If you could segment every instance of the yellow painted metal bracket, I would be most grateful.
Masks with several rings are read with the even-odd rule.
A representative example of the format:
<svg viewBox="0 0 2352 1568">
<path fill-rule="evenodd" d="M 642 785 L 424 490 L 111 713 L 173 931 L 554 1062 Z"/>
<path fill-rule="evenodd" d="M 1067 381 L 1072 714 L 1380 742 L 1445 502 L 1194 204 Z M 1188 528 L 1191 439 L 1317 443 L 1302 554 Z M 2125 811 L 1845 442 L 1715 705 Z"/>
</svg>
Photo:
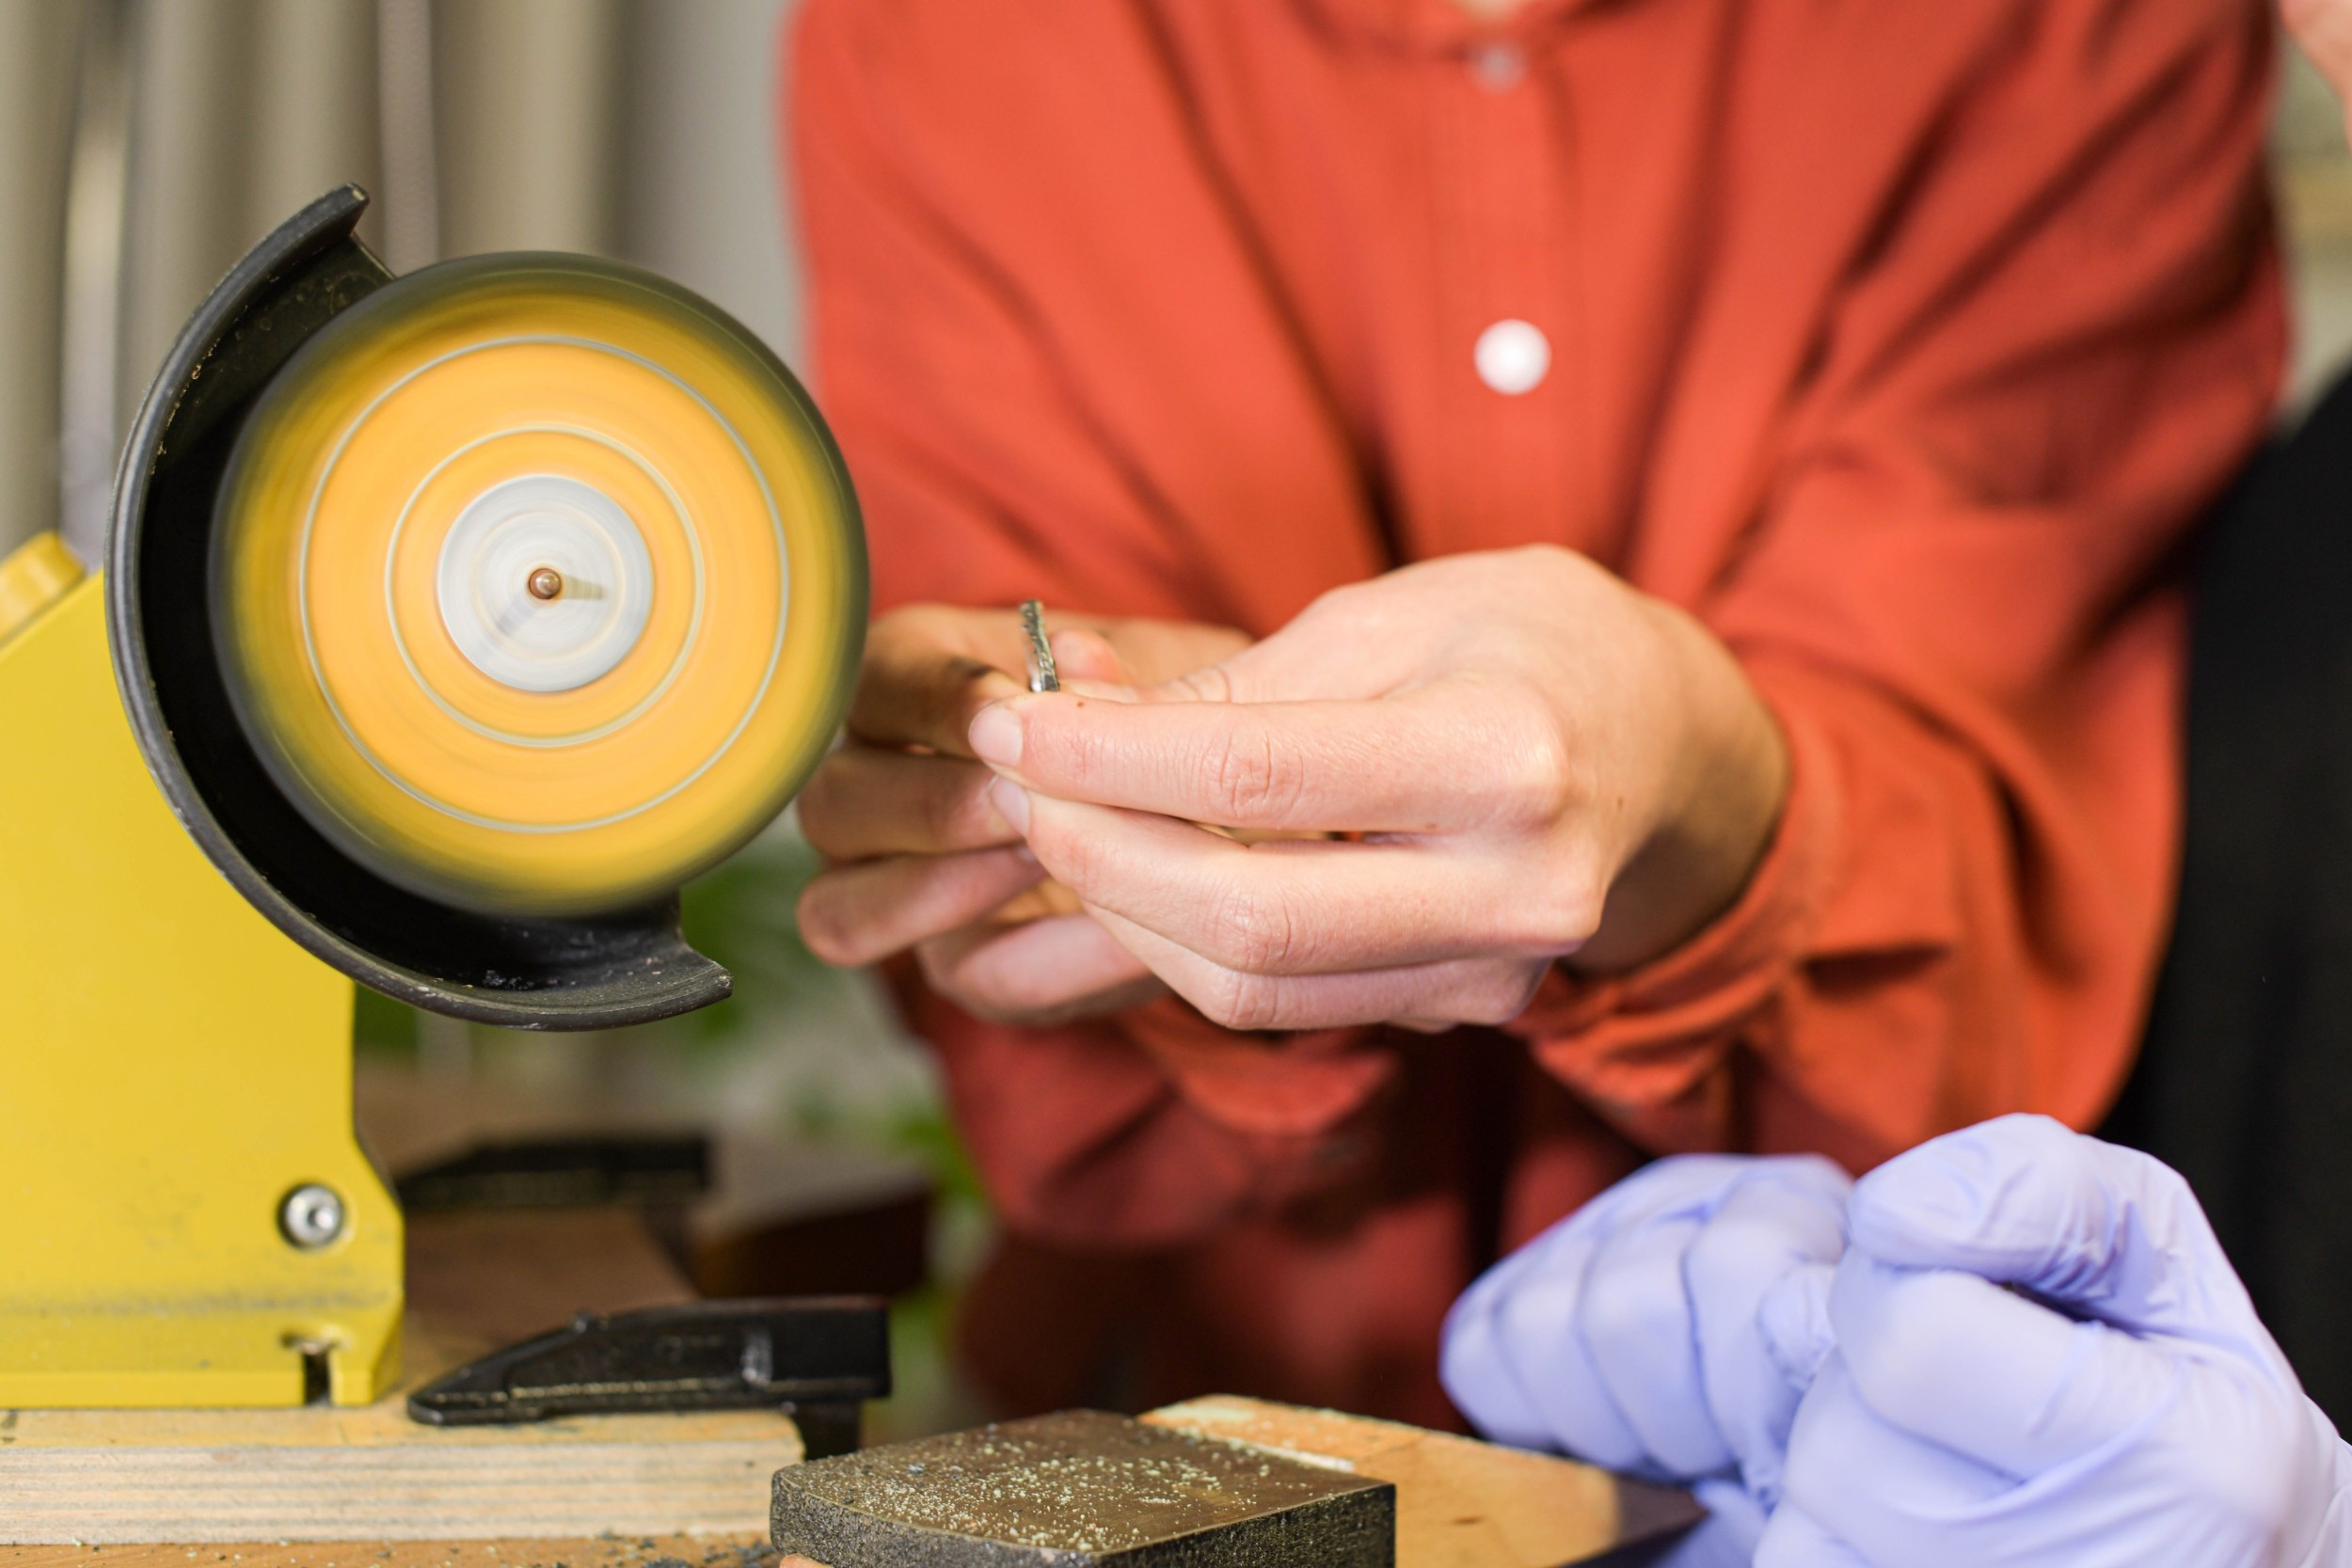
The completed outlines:
<svg viewBox="0 0 2352 1568">
<path fill-rule="evenodd" d="M 215 872 L 180 826 L 143 766 L 112 680 L 99 580 L 56 581 L 55 551 L 20 552 L 0 568 L 0 1407 L 294 1405 L 305 1402 L 309 1357 L 323 1357 L 336 1404 L 372 1402 L 396 1377 L 402 1290 L 401 1216 L 352 1131 L 351 984 L 283 938 Z M 11 605 L 31 605 L 10 636 Z"/>
<path fill-rule="evenodd" d="M 0 560 L 0 643 L 4 641 L 86 576 L 84 567 L 54 530 L 40 534 Z"/>
</svg>

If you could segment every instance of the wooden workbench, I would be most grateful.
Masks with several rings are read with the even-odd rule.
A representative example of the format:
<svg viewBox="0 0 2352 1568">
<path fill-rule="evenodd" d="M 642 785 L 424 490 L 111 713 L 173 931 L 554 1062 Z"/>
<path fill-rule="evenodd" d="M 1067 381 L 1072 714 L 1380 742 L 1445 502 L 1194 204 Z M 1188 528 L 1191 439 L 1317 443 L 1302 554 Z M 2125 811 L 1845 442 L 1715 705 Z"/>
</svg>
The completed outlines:
<svg viewBox="0 0 2352 1568">
<path fill-rule="evenodd" d="M 178 1545 L 0 1546 L 0 1568 L 777 1568 L 778 1559 L 762 1533 L 746 1536 L 589 1537 L 565 1540 L 484 1542 L 371 1542 L 330 1544 L 215 1544 L 195 1548 Z"/>
<path fill-rule="evenodd" d="M 477 1355 L 564 1323 L 577 1310 L 618 1311 L 691 1299 L 691 1291 L 631 1211 L 615 1209 L 430 1214 L 411 1220 L 405 1382 L 387 1401 L 360 1409 L 0 1412 L 0 1543 L 103 1543 L 122 1561 L 128 1544 L 178 1540 L 177 1547 L 146 1549 L 141 1561 L 255 1568 L 264 1561 L 369 1564 L 513 1562 L 516 1550 L 577 1568 L 601 1568 L 659 1529 L 705 1532 L 695 1552 L 643 1550 L 699 1565 L 709 1542 L 755 1546 L 764 1534 L 771 1474 L 802 1456 L 790 1418 L 772 1411 L 588 1418 L 511 1427 L 430 1428 L 405 1418 L 406 1388 Z M 545 1537 L 547 1548 L 393 1547 L 389 1541 L 496 1540 Z M 362 1545 L 287 1548 L 212 1544 L 247 1541 L 334 1542 L 347 1533 Z M 59 1561 L 53 1547 L 27 1560 Z M 589 1543 L 604 1529 L 633 1533 Z"/>
<path fill-rule="evenodd" d="M 398 1397 L 370 1409 L 178 1412 L 0 1412 L 0 1538 L 53 1544 L 0 1546 L 0 1568 L 793 1568 L 766 1544 L 770 1475 L 801 1457 L 798 1435 L 785 1417 L 764 1412 L 600 1418 L 500 1429 L 426 1429 L 405 1421 Z M 1562 1461 L 1359 1418 L 1215 1397 L 1153 1414 L 1148 1420 L 1398 1482 L 1399 1568 L 1545 1568 L 1677 1526 L 1696 1515 L 1687 1497 Z M 577 1308 L 614 1311 L 686 1299 L 686 1284 L 629 1211 L 592 1210 L 419 1216 L 410 1227 L 410 1382 L 564 1321 Z M 259 1498 L 277 1507 L 283 1528 L 237 1533 L 221 1523 Z M 24 1529 L 24 1477 L 45 1469 L 46 1523 Z M 623 1528 L 650 1509 L 687 1520 L 679 1533 Z"/>
</svg>

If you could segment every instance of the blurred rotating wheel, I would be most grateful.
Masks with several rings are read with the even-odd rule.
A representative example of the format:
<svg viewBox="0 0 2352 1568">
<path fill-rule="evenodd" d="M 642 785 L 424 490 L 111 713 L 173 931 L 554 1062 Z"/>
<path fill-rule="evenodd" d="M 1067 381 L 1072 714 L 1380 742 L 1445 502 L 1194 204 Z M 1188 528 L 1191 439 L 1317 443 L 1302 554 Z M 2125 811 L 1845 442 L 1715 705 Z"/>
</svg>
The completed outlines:
<svg viewBox="0 0 2352 1568">
<path fill-rule="evenodd" d="M 342 851 L 386 879 L 438 901 L 487 913 L 568 916 L 620 909 L 670 890 L 742 846 L 783 808 L 828 747 L 853 678 L 866 611 L 866 563 L 855 498 L 814 404 L 771 354 L 716 309 L 649 274 L 574 256 L 503 255 L 446 263 L 394 280 L 333 320 L 270 383 L 240 437 L 219 492 L 210 584 L 216 651 L 239 721 L 281 790 Z"/>
</svg>

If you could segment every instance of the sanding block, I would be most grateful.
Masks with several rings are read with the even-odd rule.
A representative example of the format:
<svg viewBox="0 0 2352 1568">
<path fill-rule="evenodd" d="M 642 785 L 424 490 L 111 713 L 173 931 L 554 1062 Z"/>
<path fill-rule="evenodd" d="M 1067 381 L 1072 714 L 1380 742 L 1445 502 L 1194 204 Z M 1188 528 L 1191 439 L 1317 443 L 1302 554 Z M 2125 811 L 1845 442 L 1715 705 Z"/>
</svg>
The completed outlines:
<svg viewBox="0 0 2352 1568">
<path fill-rule="evenodd" d="M 783 1554 L 831 1568 L 1564 1568 L 1569 1564 L 1645 1561 L 1704 1515 L 1689 1493 L 1617 1476 L 1580 1463 L 1384 1420 L 1220 1395 L 1165 1408 L 1135 1419 L 1085 1410 L 1002 1423 L 788 1468 L 774 1476 L 771 1542 Z"/>
</svg>

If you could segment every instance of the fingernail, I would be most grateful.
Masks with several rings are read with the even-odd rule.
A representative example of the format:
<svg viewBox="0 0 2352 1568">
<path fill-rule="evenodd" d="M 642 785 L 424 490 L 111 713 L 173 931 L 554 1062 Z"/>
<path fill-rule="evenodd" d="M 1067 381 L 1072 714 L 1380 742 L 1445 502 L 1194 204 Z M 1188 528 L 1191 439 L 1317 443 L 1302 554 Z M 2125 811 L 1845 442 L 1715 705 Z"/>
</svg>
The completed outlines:
<svg viewBox="0 0 2352 1568">
<path fill-rule="evenodd" d="M 995 807 L 1016 831 L 1025 835 L 1029 825 L 1029 801 L 1025 790 L 1009 780 L 998 779 L 990 785 L 991 799 Z"/>
<path fill-rule="evenodd" d="M 1023 725 L 1019 716 L 1003 704 L 994 704 L 981 709 L 969 727 L 968 739 L 977 756 L 991 765 L 1010 769 L 1019 768 L 1023 749 Z"/>
</svg>

